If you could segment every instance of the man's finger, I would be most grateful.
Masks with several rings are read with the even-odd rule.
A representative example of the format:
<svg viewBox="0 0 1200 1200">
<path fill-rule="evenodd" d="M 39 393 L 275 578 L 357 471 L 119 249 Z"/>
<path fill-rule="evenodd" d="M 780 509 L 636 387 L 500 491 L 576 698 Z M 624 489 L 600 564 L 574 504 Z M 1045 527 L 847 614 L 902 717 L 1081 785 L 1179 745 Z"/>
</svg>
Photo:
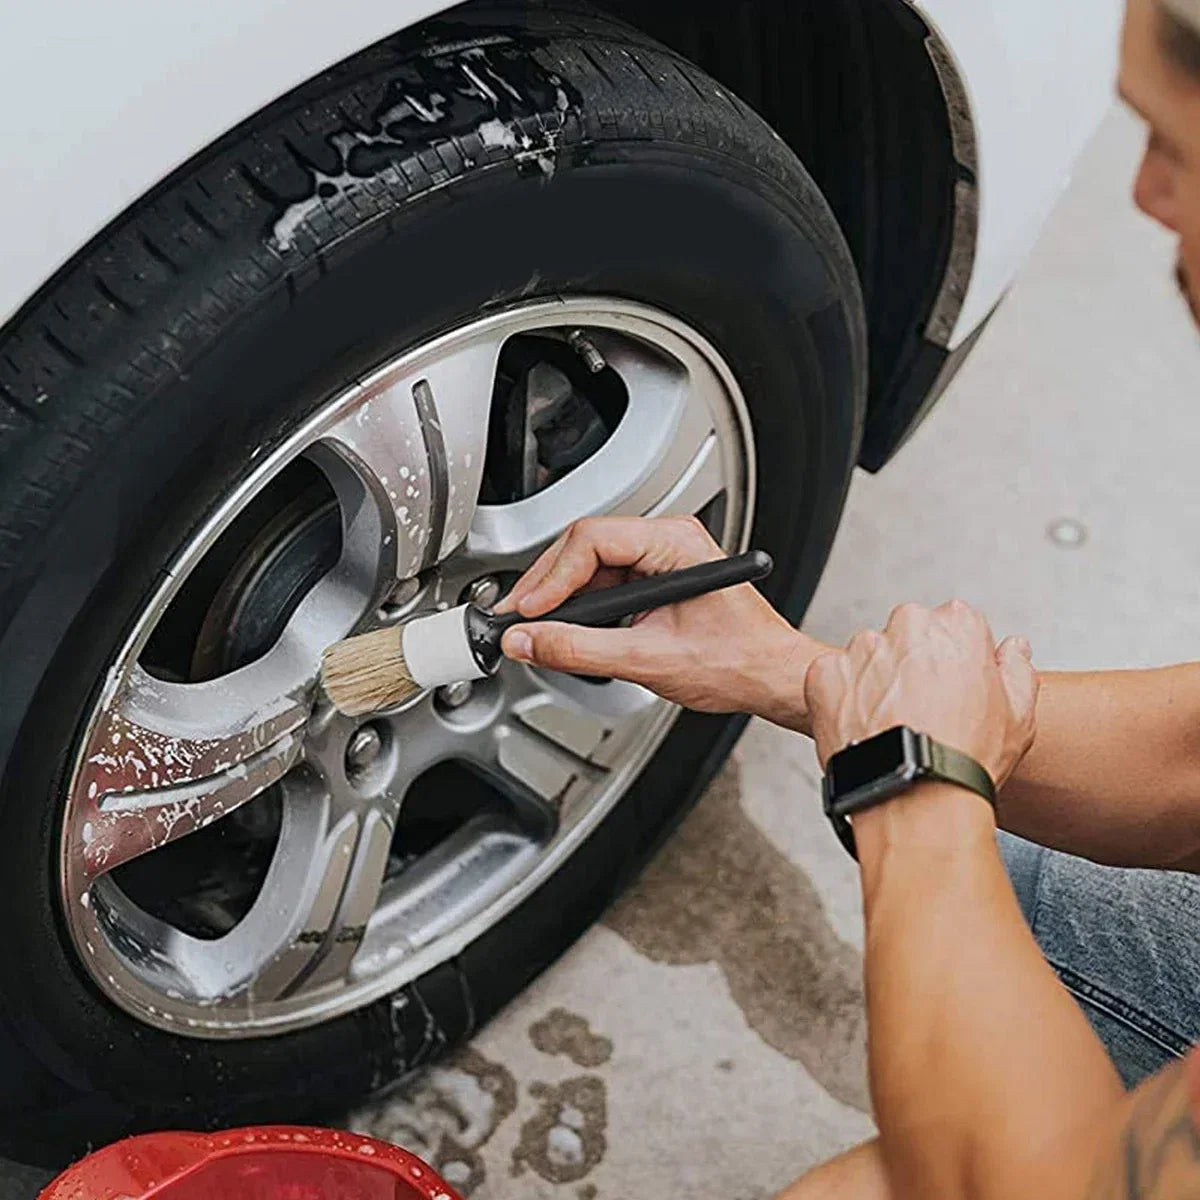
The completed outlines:
<svg viewBox="0 0 1200 1200">
<path fill-rule="evenodd" d="M 883 641 L 883 635 L 874 630 L 864 630 L 853 636 L 847 646 L 846 653 L 854 664 L 861 669 L 868 663 L 877 652 Z"/>
<path fill-rule="evenodd" d="M 920 604 L 910 602 L 899 605 L 892 610 L 885 628 L 885 634 L 898 640 L 906 639 L 927 625 L 931 615 L 929 610 Z"/>
<path fill-rule="evenodd" d="M 997 650 L 998 662 L 1002 650 L 1008 653 L 1013 649 L 1028 661 L 1032 663 L 1032 648 L 1028 639 L 1023 636 L 1014 636 L 1005 640 Z M 1011 642 L 1011 650 L 1004 650 L 1009 647 Z"/>
<path fill-rule="evenodd" d="M 581 522 L 569 530 L 552 562 L 539 580 L 517 602 L 517 610 L 527 616 L 539 616 L 562 603 L 589 582 L 597 570 L 605 564 L 605 550 L 596 540 L 605 536 L 587 527 Z M 631 563 L 608 562 L 608 565 L 633 565 L 636 561 L 636 555 Z"/>
<path fill-rule="evenodd" d="M 1023 718 L 1031 718 L 1035 710 L 1040 684 L 1039 676 L 1032 666 L 1032 651 L 1026 639 L 1019 637 L 1009 637 L 997 648 L 996 657 L 1004 687 L 1014 711 Z"/>
<path fill-rule="evenodd" d="M 565 532 L 545 549 L 517 581 L 510 590 L 495 606 L 495 612 L 502 613 L 516 610 L 521 599 L 538 586 L 559 554 L 566 536 Z"/>
<path fill-rule="evenodd" d="M 577 590 L 576 594 L 609 588 L 629 581 L 632 573 L 626 568 L 602 567 L 597 569 L 590 579 Z M 522 599 L 536 584 L 536 580 L 528 582 L 524 576 L 519 583 L 525 586 L 519 591 L 517 585 L 495 606 L 494 611 L 501 614 L 516 610 Z M 533 613 L 534 617 L 542 613 Z"/>
<path fill-rule="evenodd" d="M 974 639 L 977 643 L 985 642 L 989 649 L 996 643 L 986 616 L 981 611 L 962 599 L 953 599 L 934 609 L 934 614 L 952 636 L 965 635 Z"/>
<path fill-rule="evenodd" d="M 525 624 L 509 630 L 504 637 L 501 647 L 507 656 L 548 669 L 571 673 L 619 678 L 636 682 L 647 682 L 647 659 L 653 657 L 646 645 L 646 632 L 635 628 L 595 629 L 555 622 Z"/>
<path fill-rule="evenodd" d="M 535 584 L 521 592 L 514 605 L 525 616 L 539 616 L 562 603 L 590 581 L 598 569 L 605 567 L 634 569 L 643 574 L 656 574 L 720 557 L 722 553 L 710 537 L 701 538 L 689 523 L 678 519 L 610 518 L 586 518 L 570 526 L 549 566 Z"/>
<path fill-rule="evenodd" d="M 835 689 L 839 691 L 844 681 L 843 663 L 846 657 L 843 651 L 829 651 L 816 656 L 810 664 L 805 677 L 805 687 L 810 706 L 828 703 Z"/>
<path fill-rule="evenodd" d="M 588 582 L 579 591 L 586 592 L 606 589 L 630 581 L 631 577 L 637 577 L 626 568 L 604 566 L 599 568 Z"/>
</svg>

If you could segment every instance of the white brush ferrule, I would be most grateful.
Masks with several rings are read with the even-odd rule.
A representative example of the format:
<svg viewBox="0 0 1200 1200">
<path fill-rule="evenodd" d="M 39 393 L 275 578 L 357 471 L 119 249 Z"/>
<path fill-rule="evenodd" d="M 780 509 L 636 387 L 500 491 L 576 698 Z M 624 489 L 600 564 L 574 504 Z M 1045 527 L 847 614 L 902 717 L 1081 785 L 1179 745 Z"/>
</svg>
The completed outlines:
<svg viewBox="0 0 1200 1200">
<path fill-rule="evenodd" d="M 486 678 L 486 673 L 480 666 L 471 648 L 466 629 L 466 605 L 409 621 L 402 629 L 401 646 L 407 670 L 414 683 L 422 689 L 435 688 L 448 684 Z"/>
</svg>

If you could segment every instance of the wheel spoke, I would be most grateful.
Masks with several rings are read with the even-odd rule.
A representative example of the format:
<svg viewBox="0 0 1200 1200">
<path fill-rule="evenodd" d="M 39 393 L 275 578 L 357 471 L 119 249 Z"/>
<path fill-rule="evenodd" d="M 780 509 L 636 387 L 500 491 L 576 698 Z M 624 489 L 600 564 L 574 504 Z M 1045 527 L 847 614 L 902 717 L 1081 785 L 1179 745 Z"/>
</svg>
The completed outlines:
<svg viewBox="0 0 1200 1200">
<path fill-rule="evenodd" d="M 124 936 L 142 946 L 142 957 L 157 970 L 169 961 L 171 978 L 163 984 L 184 990 L 212 1006 L 217 1017 L 222 1007 L 239 1008 L 248 989 L 257 1003 L 279 1000 L 301 991 L 315 990 L 344 976 L 360 943 L 379 894 L 391 839 L 391 820 L 386 812 L 371 808 L 350 812 L 330 798 L 323 784 L 312 772 L 299 772 L 284 783 L 285 803 L 277 848 L 254 905 L 231 931 L 215 940 L 192 937 L 127 904 L 123 906 Z M 97 915 L 104 919 L 111 906 L 113 889 L 106 878 L 95 888 Z"/>
<path fill-rule="evenodd" d="M 497 729 L 493 759 L 488 763 L 549 806 L 557 819 L 575 785 L 592 783 L 606 772 L 612 761 L 604 752 L 608 742 L 637 716 L 616 706 L 593 708 L 588 702 L 613 699 L 606 686 L 555 676 L 543 676 L 516 665 L 507 672 L 513 677 L 508 685 L 515 697 L 506 720 Z M 579 685 L 574 695 L 557 685 L 562 681 Z M 648 706 L 655 702 L 651 694 L 635 689 Z"/>
<path fill-rule="evenodd" d="M 607 739 L 611 737 L 616 723 L 613 719 L 575 705 L 546 691 L 542 691 L 513 706 L 513 715 L 519 723 L 561 749 L 586 762 L 596 761 L 594 757 Z"/>
<path fill-rule="evenodd" d="M 376 904 L 387 865 L 394 821 L 394 805 L 347 807 L 333 799 L 311 779 L 287 786 L 285 820 L 272 868 L 255 908 L 261 908 L 280 932 L 271 940 L 272 958 L 259 963 L 252 975 L 254 995 L 263 1001 L 282 998 L 301 990 L 314 990 L 345 975 Z"/>
<path fill-rule="evenodd" d="M 478 501 L 486 455 L 487 435 L 497 361 L 503 340 L 492 335 L 427 365 L 423 372 L 435 405 L 445 464 L 445 506 L 440 543 L 433 550 L 426 564 L 438 563 L 465 541 Z"/>
<path fill-rule="evenodd" d="M 644 514 L 653 517 L 694 515 L 698 513 L 724 489 L 724 477 L 716 435 L 711 433 L 674 485 L 664 496 Z"/>
<path fill-rule="evenodd" d="M 333 917 L 322 930 L 312 921 L 302 937 L 313 939 L 323 934 L 311 970 L 304 971 L 287 990 L 293 991 L 300 987 L 311 989 L 341 978 L 346 974 L 365 934 L 368 922 L 375 909 L 388 862 L 393 826 L 384 814 L 376 810 L 368 810 L 352 825 L 355 835 L 354 846 L 348 854 L 342 849 L 344 880 Z"/>
<path fill-rule="evenodd" d="M 489 569 L 519 569 L 572 520 L 595 514 L 647 514 L 657 510 L 679 512 L 694 501 L 698 510 L 721 486 L 719 455 L 710 463 L 716 438 L 705 394 L 713 385 L 702 362 L 680 364 L 655 357 L 624 339 L 598 333 L 592 338 L 607 362 L 622 377 L 630 397 L 627 410 L 607 442 L 592 456 L 560 480 L 532 496 L 509 504 L 478 506 L 465 547 L 472 560 Z"/>
<path fill-rule="evenodd" d="M 287 888 L 287 879 L 302 879 L 301 887 L 286 902 L 274 905 L 273 912 L 286 914 L 287 936 L 275 940 L 275 959 L 261 969 L 254 985 L 256 995 L 264 999 L 278 999 L 302 990 L 315 990 L 346 975 L 376 905 L 387 866 L 401 794 L 390 777 L 371 784 L 368 778 L 354 776 L 346 760 L 355 725 L 324 705 L 307 726 L 307 767 L 284 785 L 284 812 L 286 819 L 272 865 L 292 859 L 292 869 L 281 876 L 279 888 Z"/>
<path fill-rule="evenodd" d="M 408 578 L 438 561 L 463 541 L 476 505 L 484 463 L 489 412 L 502 337 L 491 333 L 448 352 L 432 352 L 400 369 L 390 368 L 362 382 L 352 403 L 309 451 L 330 477 L 343 511 L 343 573 L 350 577 L 377 581 L 365 590 L 376 594 L 399 578 Z M 351 470 L 339 472 L 329 457 L 334 455 Z"/>
<path fill-rule="evenodd" d="M 243 805 L 280 779 L 300 757 L 302 731 L 308 715 L 307 684 L 275 689 L 281 657 L 269 658 L 207 683 L 179 684 L 153 679 L 138 667 L 115 697 L 94 731 L 73 796 L 73 825 L 80 833 L 82 873 L 87 880 L 205 826 Z"/>
</svg>

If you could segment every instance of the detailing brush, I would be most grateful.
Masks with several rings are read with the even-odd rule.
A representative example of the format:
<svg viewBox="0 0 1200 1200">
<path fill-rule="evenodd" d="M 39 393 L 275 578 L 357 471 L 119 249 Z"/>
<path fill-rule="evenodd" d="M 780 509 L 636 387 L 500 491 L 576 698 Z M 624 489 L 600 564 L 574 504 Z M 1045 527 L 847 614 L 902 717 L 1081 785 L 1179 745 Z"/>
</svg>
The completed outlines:
<svg viewBox="0 0 1200 1200">
<path fill-rule="evenodd" d="M 756 551 L 575 596 L 552 611 L 537 617 L 526 617 L 518 612 L 497 615 L 471 603 L 412 620 L 404 624 L 352 637 L 329 647 L 323 655 L 321 675 L 325 691 L 334 706 L 346 716 L 361 716 L 398 705 L 415 693 L 448 684 L 484 678 L 495 673 L 502 658 L 501 640 L 505 630 L 522 623 L 554 621 L 598 628 L 637 614 L 766 577 L 774 566 L 766 552 Z"/>
</svg>

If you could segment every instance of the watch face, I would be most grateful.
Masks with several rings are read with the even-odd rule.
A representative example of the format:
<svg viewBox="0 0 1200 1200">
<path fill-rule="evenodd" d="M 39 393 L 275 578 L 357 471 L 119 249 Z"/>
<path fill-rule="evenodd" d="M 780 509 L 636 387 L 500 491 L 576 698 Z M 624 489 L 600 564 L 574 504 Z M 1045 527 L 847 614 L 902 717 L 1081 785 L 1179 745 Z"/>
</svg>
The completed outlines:
<svg viewBox="0 0 1200 1200">
<path fill-rule="evenodd" d="M 829 759 L 828 771 L 832 794 L 837 797 L 843 797 L 904 769 L 908 761 L 905 728 L 895 728 L 857 745 L 849 747 Z"/>
</svg>

